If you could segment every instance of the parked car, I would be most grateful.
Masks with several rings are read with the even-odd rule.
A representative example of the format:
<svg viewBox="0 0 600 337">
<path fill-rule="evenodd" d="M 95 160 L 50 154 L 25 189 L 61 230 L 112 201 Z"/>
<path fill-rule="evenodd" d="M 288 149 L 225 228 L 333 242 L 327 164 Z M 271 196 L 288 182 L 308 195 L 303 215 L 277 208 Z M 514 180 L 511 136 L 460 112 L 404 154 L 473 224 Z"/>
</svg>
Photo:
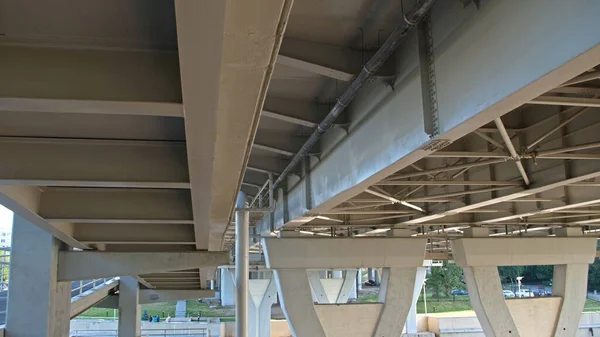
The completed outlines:
<svg viewBox="0 0 600 337">
<path fill-rule="evenodd" d="M 551 291 L 547 291 L 544 289 L 534 289 L 532 292 L 535 297 L 540 297 L 549 296 L 551 295 Z M 548 292 L 550 292 L 550 295 L 548 295 Z"/>
<path fill-rule="evenodd" d="M 452 296 L 467 295 L 468 295 L 468 292 L 466 290 L 462 290 L 456 289 L 451 292 Z"/>
<path fill-rule="evenodd" d="M 504 290 L 503 293 L 505 298 L 515 298 L 516 296 L 514 292 L 510 290 Z"/>
<path fill-rule="evenodd" d="M 516 297 L 520 298 L 529 297 L 534 297 L 534 294 L 528 289 L 522 288 L 522 289 L 518 291 L 515 293 Z"/>
</svg>

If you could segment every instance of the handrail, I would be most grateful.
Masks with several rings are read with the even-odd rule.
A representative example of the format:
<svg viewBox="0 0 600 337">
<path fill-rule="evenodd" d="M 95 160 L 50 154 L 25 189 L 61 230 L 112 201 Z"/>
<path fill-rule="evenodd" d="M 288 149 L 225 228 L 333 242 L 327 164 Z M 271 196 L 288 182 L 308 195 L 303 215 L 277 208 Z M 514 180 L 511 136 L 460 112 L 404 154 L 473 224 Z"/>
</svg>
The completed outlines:
<svg viewBox="0 0 600 337">
<path fill-rule="evenodd" d="M 201 337 L 211 337 L 210 328 L 174 328 L 170 329 L 150 328 L 146 328 L 141 330 L 141 335 L 145 337 L 161 337 L 178 336 Z M 118 330 L 104 329 L 106 330 L 70 330 L 70 337 L 118 337 Z"/>
<path fill-rule="evenodd" d="M 262 207 L 262 194 L 266 187 L 271 185 L 271 180 L 269 179 L 258 189 L 258 193 L 256 195 L 252 200 L 249 206 L 249 207 L 253 207 L 258 198 L 259 202 L 259 207 Z"/>
<path fill-rule="evenodd" d="M 81 296 L 83 293 L 87 291 L 95 288 L 98 286 L 114 281 L 117 278 L 98 278 L 100 279 L 86 280 L 80 280 L 79 282 L 79 286 L 71 289 L 71 297 L 77 296 Z M 84 289 L 89 286 L 91 285 L 91 287 L 87 289 Z M 83 282 L 88 281 L 85 283 Z"/>
</svg>

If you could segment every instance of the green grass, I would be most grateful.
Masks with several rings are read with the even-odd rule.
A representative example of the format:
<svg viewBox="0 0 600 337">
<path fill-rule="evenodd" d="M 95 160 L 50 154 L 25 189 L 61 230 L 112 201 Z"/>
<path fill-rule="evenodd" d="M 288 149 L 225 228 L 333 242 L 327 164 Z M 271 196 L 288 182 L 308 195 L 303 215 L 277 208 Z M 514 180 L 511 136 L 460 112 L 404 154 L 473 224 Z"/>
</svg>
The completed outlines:
<svg viewBox="0 0 600 337">
<path fill-rule="evenodd" d="M 584 312 L 593 312 L 600 311 L 600 302 L 589 298 L 587 298 L 585 304 L 584 308 Z"/>
<path fill-rule="evenodd" d="M 218 306 L 217 308 L 211 309 L 208 304 L 193 300 L 188 300 L 186 311 L 188 316 L 195 317 L 201 316 L 202 317 L 233 317 L 232 309 Z M 159 303 L 142 305 L 141 312 L 147 311 L 148 315 L 165 317 L 169 316 L 174 317 L 175 315 L 176 302 L 165 302 L 163 303 Z M 113 318 L 113 309 L 95 308 L 91 308 L 82 314 L 83 317 L 106 317 Z"/>
<path fill-rule="evenodd" d="M 468 296 L 456 296 L 456 299 L 450 298 L 443 298 L 438 299 L 428 295 L 427 300 L 427 308 L 428 313 L 451 312 L 464 311 L 473 309 L 469 301 Z M 359 298 L 358 303 L 373 303 L 378 301 L 378 295 L 370 295 Z M 417 304 L 417 313 L 425 313 L 425 304 L 421 298 Z"/>
<path fill-rule="evenodd" d="M 427 313 L 438 313 L 453 312 L 468 311 L 473 310 L 470 302 L 467 296 L 456 296 L 456 298 L 445 298 L 443 297 L 438 299 L 433 297 L 428 296 L 427 301 Z M 420 299 L 417 303 L 417 313 L 425 313 L 425 303 Z"/>
<path fill-rule="evenodd" d="M 451 298 L 442 298 L 438 299 L 428 296 L 427 301 L 427 311 L 429 314 L 471 312 L 473 309 L 467 296 L 457 296 L 454 300 Z M 211 310 L 208 304 L 191 300 L 187 302 L 187 314 L 192 317 L 196 317 L 200 314 L 201 317 L 222 317 L 222 322 L 234 321 L 231 308 L 218 307 Z M 158 315 L 162 317 L 170 316 L 174 318 L 176 302 L 167 302 L 163 303 L 142 305 L 142 312 L 147 311 L 150 316 Z M 91 308 L 80 316 L 85 317 L 102 317 L 113 318 L 113 309 Z M 585 303 L 584 312 L 600 312 L 600 301 L 596 301 L 588 298 Z M 358 299 L 358 303 L 373 303 L 378 301 L 378 295 L 370 295 Z M 425 313 L 424 307 L 424 303 L 421 298 L 417 304 L 417 313 Z"/>
</svg>

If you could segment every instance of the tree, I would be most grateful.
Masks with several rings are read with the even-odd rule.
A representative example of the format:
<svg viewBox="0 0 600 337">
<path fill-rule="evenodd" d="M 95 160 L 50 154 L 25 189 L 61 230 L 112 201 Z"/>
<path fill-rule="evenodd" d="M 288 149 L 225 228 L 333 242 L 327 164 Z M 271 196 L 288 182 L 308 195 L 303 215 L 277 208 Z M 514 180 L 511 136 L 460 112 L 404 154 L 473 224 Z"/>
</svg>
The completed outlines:
<svg viewBox="0 0 600 337">
<path fill-rule="evenodd" d="M 525 267 L 521 266 L 500 266 L 502 267 L 498 267 L 499 272 L 501 281 L 510 281 L 512 285 L 513 291 L 516 291 L 515 283 L 517 282 L 516 278 L 520 276 L 523 276 L 523 273 L 525 269 Z"/>
<path fill-rule="evenodd" d="M 431 267 L 431 273 L 427 278 L 427 287 L 433 291 L 435 297 L 439 298 L 440 296 L 449 297 L 453 289 L 463 289 L 466 287 L 462 281 L 463 275 L 462 269 L 454 264 L 450 264 L 448 261 L 444 261 L 442 267 Z"/>
<path fill-rule="evenodd" d="M 536 265 L 532 266 L 527 266 L 524 268 L 523 275 L 525 279 L 528 282 L 551 281 L 553 277 L 554 266 L 550 265 Z"/>
<path fill-rule="evenodd" d="M 589 266 L 588 277 L 588 291 L 600 290 L 600 259 L 596 258 L 593 263 Z M 600 249 L 600 241 L 597 245 L 597 250 Z"/>
<path fill-rule="evenodd" d="M 142 320 L 144 321 L 148 321 L 149 319 L 149 315 L 147 311 L 148 310 L 144 310 L 142 316 Z"/>
</svg>

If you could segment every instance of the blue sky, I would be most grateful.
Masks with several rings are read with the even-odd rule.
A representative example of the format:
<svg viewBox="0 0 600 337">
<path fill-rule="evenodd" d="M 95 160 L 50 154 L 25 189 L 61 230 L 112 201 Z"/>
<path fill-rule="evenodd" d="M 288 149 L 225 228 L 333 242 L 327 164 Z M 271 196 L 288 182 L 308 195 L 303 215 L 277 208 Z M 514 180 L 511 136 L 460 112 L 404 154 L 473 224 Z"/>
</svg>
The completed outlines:
<svg viewBox="0 0 600 337">
<path fill-rule="evenodd" d="M 1 232 L 12 231 L 13 213 L 2 205 L 0 205 L 0 230 Z"/>
</svg>

